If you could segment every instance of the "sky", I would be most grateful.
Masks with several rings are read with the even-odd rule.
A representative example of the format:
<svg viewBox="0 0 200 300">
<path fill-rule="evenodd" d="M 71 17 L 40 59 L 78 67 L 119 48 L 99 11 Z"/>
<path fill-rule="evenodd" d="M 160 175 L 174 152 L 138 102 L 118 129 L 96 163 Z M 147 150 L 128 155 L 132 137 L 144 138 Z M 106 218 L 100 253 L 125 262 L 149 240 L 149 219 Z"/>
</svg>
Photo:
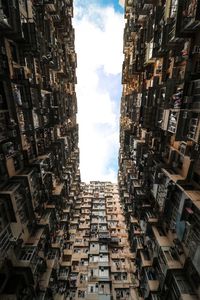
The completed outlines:
<svg viewBox="0 0 200 300">
<path fill-rule="evenodd" d="M 75 29 L 75 47 L 77 55 L 77 81 L 76 90 L 78 106 L 79 139 L 81 180 L 87 182 L 94 180 L 117 182 L 119 139 L 119 127 L 120 105 L 122 89 L 121 80 L 121 75 L 123 59 L 123 31 L 124 27 L 123 8 L 123 0 L 74 0 L 74 16 L 73 25 Z"/>
</svg>

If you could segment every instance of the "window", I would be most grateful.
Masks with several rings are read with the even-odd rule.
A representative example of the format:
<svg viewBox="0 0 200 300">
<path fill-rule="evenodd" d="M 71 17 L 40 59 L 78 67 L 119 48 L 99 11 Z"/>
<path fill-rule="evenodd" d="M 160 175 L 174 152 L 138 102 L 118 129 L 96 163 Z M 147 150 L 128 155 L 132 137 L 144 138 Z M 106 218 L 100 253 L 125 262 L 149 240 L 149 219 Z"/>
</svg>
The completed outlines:
<svg viewBox="0 0 200 300">
<path fill-rule="evenodd" d="M 10 240 L 12 237 L 12 233 L 11 235 L 10 229 L 8 226 L 6 229 L 1 232 L 0 239 L 1 243 L 0 244 L 0 249 L 2 254 L 6 252 L 8 249 L 10 245 Z"/>
<path fill-rule="evenodd" d="M 21 260 L 30 261 L 32 258 L 34 254 L 35 250 L 35 248 L 33 247 L 28 248 L 27 246 L 27 248 L 23 248 L 20 255 L 19 259 Z"/>
<path fill-rule="evenodd" d="M 51 250 L 48 254 L 47 259 L 51 260 L 55 258 L 56 256 L 56 252 L 52 251 Z"/>
<path fill-rule="evenodd" d="M 19 60 L 18 57 L 17 49 L 16 45 L 15 45 L 11 43 L 10 44 L 10 49 L 12 58 L 14 62 L 18 63 Z"/>
</svg>

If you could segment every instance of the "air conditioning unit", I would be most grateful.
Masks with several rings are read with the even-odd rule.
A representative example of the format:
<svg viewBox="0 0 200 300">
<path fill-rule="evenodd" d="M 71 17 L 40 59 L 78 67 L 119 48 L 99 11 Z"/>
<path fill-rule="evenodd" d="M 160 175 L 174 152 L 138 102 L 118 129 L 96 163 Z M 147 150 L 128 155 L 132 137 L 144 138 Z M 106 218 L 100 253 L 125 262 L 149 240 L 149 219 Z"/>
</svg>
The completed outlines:
<svg viewBox="0 0 200 300">
<path fill-rule="evenodd" d="M 18 238 L 12 236 L 9 240 L 10 243 L 14 245 L 15 245 L 18 239 Z"/>
<path fill-rule="evenodd" d="M 192 52 L 193 54 L 197 54 L 200 53 L 200 45 L 195 45 Z"/>
</svg>

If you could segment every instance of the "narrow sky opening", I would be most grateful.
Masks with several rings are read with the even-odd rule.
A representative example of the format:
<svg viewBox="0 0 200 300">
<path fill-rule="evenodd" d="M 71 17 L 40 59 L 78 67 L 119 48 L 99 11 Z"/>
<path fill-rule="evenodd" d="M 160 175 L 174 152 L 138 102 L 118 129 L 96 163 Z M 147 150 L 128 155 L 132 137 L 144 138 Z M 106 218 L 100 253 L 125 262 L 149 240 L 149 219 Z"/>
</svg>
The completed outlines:
<svg viewBox="0 0 200 300">
<path fill-rule="evenodd" d="M 76 89 L 78 104 L 79 139 L 80 155 L 80 163 L 81 177 L 82 181 L 99 180 L 117 182 L 118 159 L 119 139 L 119 128 L 120 100 L 122 91 L 121 80 L 121 74 L 123 58 L 123 31 L 124 25 L 122 0 L 74 0 L 74 7 L 75 44 L 77 56 L 77 78 L 78 82 Z"/>
</svg>

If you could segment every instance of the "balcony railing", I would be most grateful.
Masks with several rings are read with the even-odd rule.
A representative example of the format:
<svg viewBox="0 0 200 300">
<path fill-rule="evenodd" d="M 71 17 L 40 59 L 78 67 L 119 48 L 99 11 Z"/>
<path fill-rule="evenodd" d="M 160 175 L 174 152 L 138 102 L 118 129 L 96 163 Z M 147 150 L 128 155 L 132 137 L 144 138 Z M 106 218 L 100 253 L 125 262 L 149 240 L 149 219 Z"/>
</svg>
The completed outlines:
<svg viewBox="0 0 200 300">
<path fill-rule="evenodd" d="M 200 26 L 200 14 L 199 10 L 200 8 L 200 4 L 198 0 L 190 1 L 191 0 L 186 0 L 185 2 L 184 0 L 184 5 L 182 8 L 182 32 L 188 34 L 193 32 L 197 30 Z"/>
</svg>

